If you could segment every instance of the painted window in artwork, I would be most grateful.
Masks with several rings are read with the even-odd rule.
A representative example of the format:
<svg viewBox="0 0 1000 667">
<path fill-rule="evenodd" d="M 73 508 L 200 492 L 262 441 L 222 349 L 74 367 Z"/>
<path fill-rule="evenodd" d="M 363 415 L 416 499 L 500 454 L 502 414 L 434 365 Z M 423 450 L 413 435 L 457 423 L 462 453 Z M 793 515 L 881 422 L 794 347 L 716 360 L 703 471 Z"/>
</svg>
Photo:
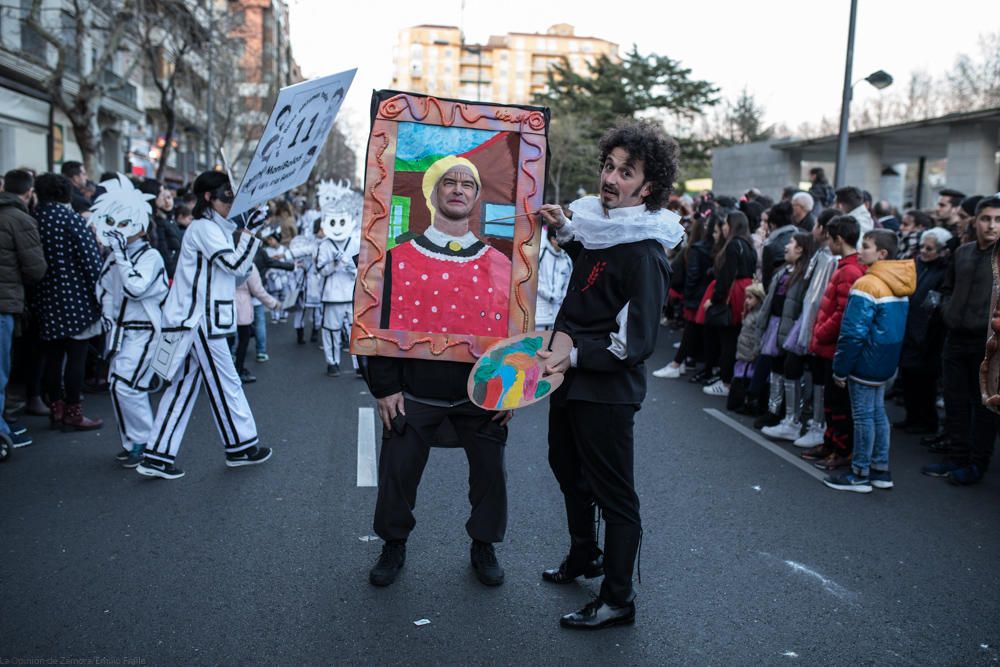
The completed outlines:
<svg viewBox="0 0 1000 667">
<path fill-rule="evenodd" d="M 515 225 L 515 206 L 511 204 L 506 204 L 484 203 L 483 208 L 484 234 L 489 237 L 508 239 L 512 240 L 514 237 Z"/>
<path fill-rule="evenodd" d="M 389 232 L 387 242 L 387 249 L 394 247 L 397 243 L 397 239 L 408 231 L 409 227 L 410 211 L 410 197 L 400 196 L 393 195 L 391 202 L 389 224 Z"/>
</svg>

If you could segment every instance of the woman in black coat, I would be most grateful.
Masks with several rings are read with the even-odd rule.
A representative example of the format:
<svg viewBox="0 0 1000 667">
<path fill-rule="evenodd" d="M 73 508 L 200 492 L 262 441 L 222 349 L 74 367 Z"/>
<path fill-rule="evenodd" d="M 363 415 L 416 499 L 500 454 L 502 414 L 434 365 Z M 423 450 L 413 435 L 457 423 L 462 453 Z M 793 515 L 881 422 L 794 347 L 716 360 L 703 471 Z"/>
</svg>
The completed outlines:
<svg viewBox="0 0 1000 667">
<path fill-rule="evenodd" d="M 895 427 L 903 429 L 908 433 L 936 433 L 938 429 L 938 415 L 936 405 L 937 388 L 941 370 L 941 359 L 945 329 L 939 310 L 940 297 L 939 293 L 947 272 L 948 262 L 946 251 L 949 233 L 941 228 L 926 231 L 920 236 L 919 253 L 916 259 L 917 285 L 910 301 L 900 361 L 900 380 L 902 384 L 906 418 L 902 421 L 893 423 Z"/>
<path fill-rule="evenodd" d="M 687 371 L 687 359 L 700 357 L 703 326 L 695 322 L 698 307 L 711 280 L 710 273 L 712 262 L 713 237 L 716 224 L 715 217 L 710 217 L 707 223 L 701 218 L 696 218 L 689 227 L 686 246 L 682 253 L 682 264 L 684 268 L 682 294 L 684 326 L 681 343 L 672 362 L 652 373 L 654 377 L 665 378 L 678 378 Z"/>
<path fill-rule="evenodd" d="M 719 379 L 703 389 L 707 395 L 727 396 L 732 383 L 737 341 L 741 324 L 745 289 L 752 281 L 757 265 L 757 255 L 750 239 L 749 220 L 742 212 L 735 211 L 728 214 L 722 226 L 721 236 L 725 239 L 725 245 L 715 258 L 713 270 L 715 279 L 710 298 L 705 303 L 706 317 L 705 322 L 706 368 L 719 367 Z"/>
<path fill-rule="evenodd" d="M 67 430 L 88 430 L 100 428 L 103 420 L 86 418 L 82 412 L 82 394 L 89 339 L 102 334 L 101 310 L 96 297 L 96 285 L 102 263 L 95 235 L 85 220 L 70 207 L 72 184 L 63 175 L 43 174 L 36 180 L 35 187 L 39 202 L 36 214 L 41 242 L 49 270 L 35 290 L 33 305 L 38 316 L 45 356 L 44 385 L 50 404 L 50 420 L 53 427 L 61 427 Z"/>
</svg>

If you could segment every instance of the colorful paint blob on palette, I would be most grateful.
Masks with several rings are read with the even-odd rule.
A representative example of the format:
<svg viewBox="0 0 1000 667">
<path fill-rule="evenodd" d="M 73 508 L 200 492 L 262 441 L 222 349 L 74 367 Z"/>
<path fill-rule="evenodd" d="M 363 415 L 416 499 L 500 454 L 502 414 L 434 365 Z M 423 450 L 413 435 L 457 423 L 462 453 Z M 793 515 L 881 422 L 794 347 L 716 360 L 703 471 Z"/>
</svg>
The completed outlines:
<svg viewBox="0 0 1000 667">
<path fill-rule="evenodd" d="M 545 342 L 541 336 L 523 338 L 507 346 L 498 346 L 489 352 L 488 358 L 480 360 L 479 366 L 475 373 L 472 399 L 478 404 L 487 409 L 499 410 L 516 409 L 524 403 L 544 397 L 553 387 L 549 381 L 542 379 L 542 367 L 536 354 Z"/>
</svg>

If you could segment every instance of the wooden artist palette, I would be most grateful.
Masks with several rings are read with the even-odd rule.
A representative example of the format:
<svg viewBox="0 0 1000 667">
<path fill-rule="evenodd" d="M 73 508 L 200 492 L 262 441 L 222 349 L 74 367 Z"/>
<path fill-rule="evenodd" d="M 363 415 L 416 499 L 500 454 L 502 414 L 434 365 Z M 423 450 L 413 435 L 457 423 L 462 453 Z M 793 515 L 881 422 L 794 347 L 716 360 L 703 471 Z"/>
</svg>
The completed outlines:
<svg viewBox="0 0 1000 667">
<path fill-rule="evenodd" d="M 516 335 L 500 341 L 490 347 L 476 363 L 471 371 L 467 386 L 468 395 L 471 401 L 484 409 L 498 411 L 525 407 L 546 398 L 562 384 L 564 376 L 561 372 L 543 377 L 546 360 L 537 356 L 536 351 L 548 349 L 554 331 L 541 331 Z M 560 336 L 552 349 L 554 356 L 568 354 L 572 344 L 568 337 Z"/>
</svg>

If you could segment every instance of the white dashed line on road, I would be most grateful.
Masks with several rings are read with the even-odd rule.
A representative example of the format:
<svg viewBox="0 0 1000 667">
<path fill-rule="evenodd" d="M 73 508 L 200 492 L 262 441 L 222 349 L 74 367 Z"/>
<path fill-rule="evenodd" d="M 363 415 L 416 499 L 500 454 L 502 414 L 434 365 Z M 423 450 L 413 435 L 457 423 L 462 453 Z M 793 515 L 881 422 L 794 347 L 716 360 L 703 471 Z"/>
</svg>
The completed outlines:
<svg viewBox="0 0 1000 667">
<path fill-rule="evenodd" d="M 705 412 L 752 441 L 813 477 L 821 481 L 825 478 L 825 474 L 807 462 L 734 419 L 714 408 L 704 408 Z"/>
<path fill-rule="evenodd" d="M 375 445 L 375 417 L 373 408 L 361 407 L 358 411 L 357 487 L 377 487 L 377 469 Z"/>
</svg>

